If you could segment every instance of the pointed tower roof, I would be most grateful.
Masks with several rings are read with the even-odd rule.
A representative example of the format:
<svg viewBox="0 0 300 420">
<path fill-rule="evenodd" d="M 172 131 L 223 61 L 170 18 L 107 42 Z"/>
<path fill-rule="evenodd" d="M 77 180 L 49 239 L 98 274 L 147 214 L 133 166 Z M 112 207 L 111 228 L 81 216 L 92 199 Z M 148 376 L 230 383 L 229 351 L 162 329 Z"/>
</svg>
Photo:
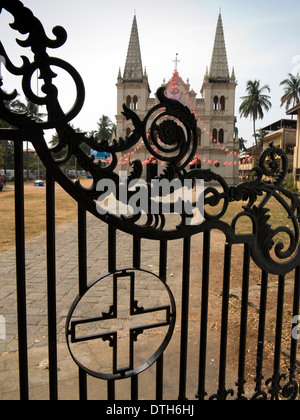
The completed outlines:
<svg viewBox="0 0 300 420">
<path fill-rule="evenodd" d="M 123 81 L 126 82 L 143 82 L 143 69 L 141 55 L 139 39 L 138 29 L 136 16 L 134 16 L 129 44 L 124 72 Z"/>
<path fill-rule="evenodd" d="M 230 80 L 228 64 L 223 26 L 221 13 L 220 12 L 218 20 L 216 33 L 212 58 L 211 63 L 209 76 L 211 80 L 212 79 L 219 81 L 228 81 Z"/>
</svg>

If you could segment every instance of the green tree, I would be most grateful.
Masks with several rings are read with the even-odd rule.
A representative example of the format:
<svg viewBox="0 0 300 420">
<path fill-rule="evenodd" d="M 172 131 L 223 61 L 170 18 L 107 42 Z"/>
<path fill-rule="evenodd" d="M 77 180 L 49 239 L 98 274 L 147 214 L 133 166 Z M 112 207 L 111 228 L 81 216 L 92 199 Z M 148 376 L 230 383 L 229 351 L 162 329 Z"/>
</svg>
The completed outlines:
<svg viewBox="0 0 300 420">
<path fill-rule="evenodd" d="M 0 168 L 4 167 L 4 162 L 5 146 L 1 143 L 5 143 L 1 141 L 0 142 Z"/>
<path fill-rule="evenodd" d="M 14 145 L 12 141 L 0 141 L 0 168 L 4 169 L 5 174 L 7 173 L 7 169 L 14 169 Z M 0 123 L 0 128 L 7 128 L 5 127 L 1 127 Z"/>
<path fill-rule="evenodd" d="M 239 109 L 240 116 L 246 118 L 250 117 L 253 121 L 253 129 L 256 147 L 258 147 L 257 138 L 256 127 L 256 123 L 257 119 L 264 119 L 264 110 L 269 111 L 272 106 L 270 100 L 270 96 L 264 94 L 265 91 L 270 93 L 270 88 L 268 85 L 260 86 L 260 81 L 255 80 L 247 82 L 246 91 L 249 95 L 241 97 L 243 101 Z"/>
<path fill-rule="evenodd" d="M 260 129 L 256 131 L 256 138 L 258 146 L 259 147 L 263 147 L 263 140 L 264 138 L 267 134 L 267 132 L 260 128 Z"/>
<path fill-rule="evenodd" d="M 241 137 L 240 139 L 239 137 L 239 150 L 240 152 L 244 152 L 246 150 L 246 146 L 247 140 L 246 140 Z"/>
<path fill-rule="evenodd" d="M 280 84 L 280 86 L 284 86 L 284 92 L 285 92 L 281 99 L 281 107 L 286 104 L 286 110 L 288 110 L 291 106 L 293 107 L 297 105 L 300 101 L 300 75 L 295 76 L 290 73 L 289 73 L 287 79 L 283 80 Z M 292 118 L 293 120 L 293 116 L 292 114 Z"/>
<path fill-rule="evenodd" d="M 103 116 L 99 119 L 98 126 L 98 131 L 96 132 L 96 136 L 98 140 L 105 140 L 109 141 L 111 139 L 112 135 L 116 128 L 115 126 L 108 116 L 102 115 Z"/>
<path fill-rule="evenodd" d="M 13 101 L 7 101 L 5 102 L 7 107 L 16 113 L 27 112 L 35 119 L 38 121 L 42 121 L 42 119 L 46 114 L 39 112 L 39 106 L 27 100 L 25 105 L 21 100 L 17 99 Z M 26 161 L 27 179 L 29 176 L 29 152 L 28 154 L 29 146 L 29 142 L 27 141 Z M 0 121 L 0 127 L 5 128 L 10 128 L 10 125 L 8 124 L 4 121 Z"/>
<path fill-rule="evenodd" d="M 1 140 L 0 143 L 0 165 L 4 170 L 6 175 L 7 169 L 14 169 L 14 147 L 13 142 Z M 5 101 L 5 105 L 11 110 L 15 112 L 26 112 L 26 106 L 20 101 L 17 99 L 12 101 Z M 4 128 L 8 129 L 12 127 L 10 124 L 3 120 L 0 120 L 0 128 Z"/>
</svg>

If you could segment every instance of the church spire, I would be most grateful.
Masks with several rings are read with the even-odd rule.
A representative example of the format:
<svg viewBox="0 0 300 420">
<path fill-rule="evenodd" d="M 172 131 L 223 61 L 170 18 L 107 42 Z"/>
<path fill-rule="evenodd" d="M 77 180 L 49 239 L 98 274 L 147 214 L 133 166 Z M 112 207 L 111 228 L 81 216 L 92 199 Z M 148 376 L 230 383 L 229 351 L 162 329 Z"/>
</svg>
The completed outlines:
<svg viewBox="0 0 300 420">
<path fill-rule="evenodd" d="M 213 52 L 210 69 L 210 73 L 209 75 L 210 79 L 213 79 L 219 81 L 229 81 L 230 78 L 227 57 L 225 41 L 221 12 L 220 12 L 218 20 Z"/>
<path fill-rule="evenodd" d="M 124 82 L 129 82 L 133 81 L 137 82 L 143 82 L 143 69 L 141 55 L 138 30 L 136 15 L 135 14 L 133 21 L 131 32 L 126 62 L 124 72 Z"/>
</svg>

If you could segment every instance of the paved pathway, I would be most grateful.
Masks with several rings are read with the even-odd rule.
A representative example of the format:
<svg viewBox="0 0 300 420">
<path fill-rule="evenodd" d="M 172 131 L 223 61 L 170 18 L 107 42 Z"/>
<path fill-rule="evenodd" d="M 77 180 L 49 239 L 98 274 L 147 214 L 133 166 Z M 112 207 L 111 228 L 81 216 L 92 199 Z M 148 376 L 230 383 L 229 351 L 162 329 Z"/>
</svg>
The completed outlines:
<svg viewBox="0 0 300 420">
<path fill-rule="evenodd" d="M 47 344 L 46 332 L 47 320 L 47 290 L 46 257 L 46 236 L 43 235 L 26 243 L 26 276 L 27 298 L 28 347 L 39 346 Z M 70 307 L 78 292 L 77 221 L 65 225 L 57 229 L 56 252 L 57 284 L 57 321 L 59 341 L 63 339 L 66 317 Z M 0 274 L 1 278 L 0 301 L 0 315 L 4 316 L 6 321 L 6 340 L 0 340 L 0 353 L 13 351 L 17 350 L 16 312 L 15 267 L 15 251 L 11 250 L 0 254 Z M 88 219 L 88 282 L 92 281 L 103 273 L 107 272 L 107 226 L 91 216 Z M 131 266 L 131 241 L 122 239 L 123 234 L 120 232 L 118 240 L 118 265 L 122 267 L 127 265 Z"/>
</svg>

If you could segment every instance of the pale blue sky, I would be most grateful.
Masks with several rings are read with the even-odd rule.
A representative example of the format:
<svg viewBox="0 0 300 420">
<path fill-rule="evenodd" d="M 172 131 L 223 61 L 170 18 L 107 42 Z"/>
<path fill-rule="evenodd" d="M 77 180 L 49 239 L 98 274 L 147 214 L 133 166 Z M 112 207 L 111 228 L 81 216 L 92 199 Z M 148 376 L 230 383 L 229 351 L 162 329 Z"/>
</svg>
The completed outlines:
<svg viewBox="0 0 300 420">
<path fill-rule="evenodd" d="M 288 0 L 284 2 L 265 0 L 248 2 L 235 0 L 186 0 L 185 2 L 176 0 L 112 0 L 108 1 L 96 0 L 23 0 L 24 4 L 32 9 L 34 13 L 43 23 L 50 38 L 52 28 L 57 25 L 62 25 L 67 30 L 69 37 L 66 45 L 58 50 L 52 50 L 51 55 L 62 57 L 76 67 L 82 76 L 86 87 L 86 102 L 83 110 L 74 121 L 74 125 L 88 131 L 96 129 L 99 117 L 104 113 L 114 120 L 116 109 L 116 83 L 119 67 L 124 68 L 133 16 L 136 10 L 140 38 L 143 66 L 147 68 L 152 95 L 161 84 L 164 78 L 169 79 L 172 73 L 174 56 L 179 53 L 179 73 L 184 80 L 190 79 L 191 87 L 197 92 L 199 97 L 205 71 L 210 64 L 218 15 L 221 7 L 230 72 L 234 65 L 238 84 L 236 99 L 236 113 L 240 135 L 252 142 L 252 125 L 250 120 L 239 120 L 238 109 L 241 102 L 240 97 L 244 95 L 247 80 L 259 79 L 264 84 L 268 83 L 271 87 L 272 109 L 258 124 L 258 128 L 285 117 L 285 110 L 279 106 L 283 91 L 279 84 L 290 73 L 300 72 L 300 0 Z M 0 17 L 0 31 L 1 39 L 7 51 L 11 50 L 15 61 L 21 49 L 14 46 L 15 31 L 7 30 L 8 14 Z M 62 103 L 67 107 L 72 103 L 72 87 L 61 74 L 60 81 Z M 7 86 L 12 87 L 13 81 L 6 75 Z"/>
</svg>

